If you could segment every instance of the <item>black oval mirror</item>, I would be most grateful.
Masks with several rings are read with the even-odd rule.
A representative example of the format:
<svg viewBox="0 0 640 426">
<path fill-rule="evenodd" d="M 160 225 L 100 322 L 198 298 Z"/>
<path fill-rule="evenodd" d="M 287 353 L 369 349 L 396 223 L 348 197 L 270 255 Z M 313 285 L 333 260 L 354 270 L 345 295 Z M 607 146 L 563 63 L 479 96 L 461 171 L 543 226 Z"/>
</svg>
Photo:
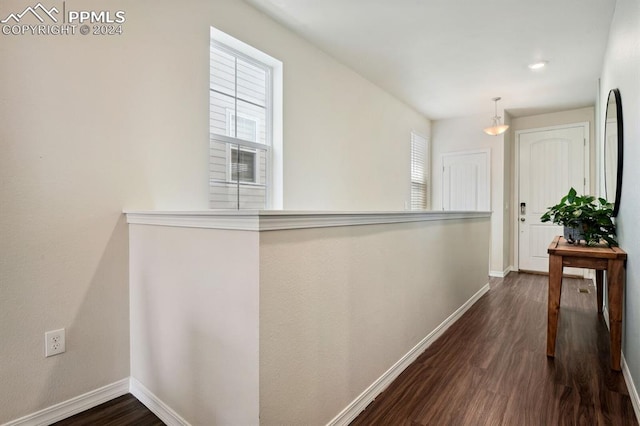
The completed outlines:
<svg viewBox="0 0 640 426">
<path fill-rule="evenodd" d="M 620 204 L 622 178 L 623 160 L 623 126 L 622 107 L 620 93 L 618 89 L 612 89 L 609 93 L 607 102 L 605 123 L 604 130 L 604 158 L 605 198 L 610 202 L 614 203 L 613 217 L 617 216 Z"/>
</svg>

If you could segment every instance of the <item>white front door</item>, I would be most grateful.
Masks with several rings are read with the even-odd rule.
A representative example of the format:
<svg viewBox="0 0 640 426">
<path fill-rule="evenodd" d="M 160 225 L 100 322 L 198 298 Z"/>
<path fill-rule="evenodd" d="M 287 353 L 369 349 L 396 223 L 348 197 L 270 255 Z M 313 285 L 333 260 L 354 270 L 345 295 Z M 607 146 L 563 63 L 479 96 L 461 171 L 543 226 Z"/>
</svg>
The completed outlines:
<svg viewBox="0 0 640 426">
<path fill-rule="evenodd" d="M 442 161 L 443 185 L 442 189 L 443 199 L 443 210 L 466 211 L 490 211 L 490 150 L 460 152 L 443 154 Z"/>
<path fill-rule="evenodd" d="M 548 223 L 541 223 L 540 218 L 550 206 L 557 204 L 572 186 L 581 195 L 588 191 L 586 176 L 588 168 L 588 150 L 587 146 L 588 128 L 585 123 L 561 128 L 518 133 L 519 155 L 519 181 L 518 220 L 519 252 L 518 261 L 520 270 L 548 272 L 548 258 L 547 249 L 554 236 L 563 234 L 562 227 Z M 565 273 L 583 275 L 580 269 L 566 268 Z"/>
</svg>

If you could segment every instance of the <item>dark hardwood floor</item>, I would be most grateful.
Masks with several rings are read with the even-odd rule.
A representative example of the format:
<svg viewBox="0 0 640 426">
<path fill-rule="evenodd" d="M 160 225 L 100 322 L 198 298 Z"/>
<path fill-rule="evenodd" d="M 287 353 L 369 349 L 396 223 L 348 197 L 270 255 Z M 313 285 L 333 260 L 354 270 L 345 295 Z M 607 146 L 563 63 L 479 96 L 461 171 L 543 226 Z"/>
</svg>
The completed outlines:
<svg viewBox="0 0 640 426">
<path fill-rule="evenodd" d="M 525 426 L 550 425 L 637 425 L 632 406 L 622 374 L 609 369 L 609 337 L 603 319 L 597 315 L 595 288 L 589 280 L 564 278 L 555 360 L 546 357 L 547 276 L 511 273 L 506 279 L 492 279 L 492 290 L 472 307 L 410 366 L 354 421 L 351 425 L 486 425 Z M 129 394 L 57 423 L 57 426 L 102 425 L 163 425 L 161 421 L 142 404 Z"/>
<path fill-rule="evenodd" d="M 607 425 L 638 425 L 622 374 L 609 369 L 609 336 L 603 318 L 597 314 L 595 288 L 590 280 L 564 278 L 555 360 L 546 357 L 547 276 L 511 273 L 506 279 L 492 279 L 492 289 L 471 308 L 411 365 L 350 424 L 355 425 Z M 579 292 L 587 288 L 589 293 Z"/>
<path fill-rule="evenodd" d="M 54 423 L 54 426 L 141 426 L 160 426 L 165 424 L 131 394 L 127 394 L 56 423 Z"/>
</svg>

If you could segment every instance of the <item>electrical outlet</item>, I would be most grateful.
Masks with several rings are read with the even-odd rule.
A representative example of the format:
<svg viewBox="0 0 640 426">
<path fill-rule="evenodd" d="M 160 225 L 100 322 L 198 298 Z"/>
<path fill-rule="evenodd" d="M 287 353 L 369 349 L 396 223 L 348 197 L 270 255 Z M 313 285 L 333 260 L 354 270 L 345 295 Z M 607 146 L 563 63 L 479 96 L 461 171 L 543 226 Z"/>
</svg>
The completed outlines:
<svg viewBox="0 0 640 426">
<path fill-rule="evenodd" d="M 59 354 L 64 353 L 66 349 L 65 334 L 65 329 L 59 329 L 51 331 L 45 333 L 45 357 L 48 357 Z"/>
</svg>

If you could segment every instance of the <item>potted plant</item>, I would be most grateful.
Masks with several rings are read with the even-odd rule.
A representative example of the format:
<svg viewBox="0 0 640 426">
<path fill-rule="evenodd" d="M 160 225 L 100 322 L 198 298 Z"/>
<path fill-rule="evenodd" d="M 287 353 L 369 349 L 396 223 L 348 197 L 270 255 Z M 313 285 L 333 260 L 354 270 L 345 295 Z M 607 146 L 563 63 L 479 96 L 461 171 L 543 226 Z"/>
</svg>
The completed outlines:
<svg viewBox="0 0 640 426">
<path fill-rule="evenodd" d="M 602 239 L 610 246 L 617 246 L 616 229 L 612 219 L 613 215 L 613 205 L 604 199 L 586 195 L 578 196 L 575 189 L 571 188 L 568 194 L 563 197 L 558 204 L 551 207 L 541 218 L 541 222 L 551 222 L 565 227 L 565 237 L 569 243 L 577 243 L 584 239 L 587 245 L 594 245 L 600 243 Z"/>
</svg>

